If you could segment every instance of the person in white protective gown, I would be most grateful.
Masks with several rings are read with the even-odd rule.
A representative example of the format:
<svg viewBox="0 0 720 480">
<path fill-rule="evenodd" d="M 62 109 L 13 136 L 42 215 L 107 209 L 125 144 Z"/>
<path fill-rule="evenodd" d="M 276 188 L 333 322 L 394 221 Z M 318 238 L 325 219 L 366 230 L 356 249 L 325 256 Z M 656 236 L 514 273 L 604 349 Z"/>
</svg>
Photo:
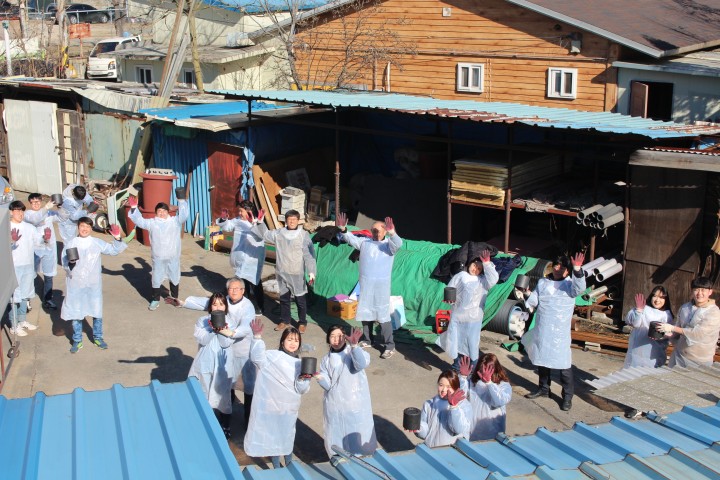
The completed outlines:
<svg viewBox="0 0 720 480">
<path fill-rule="evenodd" d="M 57 242 L 54 229 L 54 223 L 58 223 L 62 221 L 58 211 L 50 209 L 55 205 L 52 201 L 47 202 L 44 206 L 42 202 L 42 195 L 39 193 L 31 193 L 28 198 L 30 205 L 30 209 L 25 211 L 24 220 L 36 227 L 39 235 L 44 235 L 47 227 L 50 229 L 50 239 L 47 243 L 47 248 L 42 248 L 35 251 L 34 263 L 36 272 L 43 274 L 43 290 L 42 295 L 43 307 L 54 310 L 58 307 L 53 300 L 53 291 L 54 277 L 57 276 Z"/>
<path fill-rule="evenodd" d="M 36 276 L 34 265 L 35 252 L 48 249 L 51 233 L 48 229 L 44 229 L 42 234 L 32 225 L 23 220 L 26 208 L 22 201 L 16 200 L 9 204 L 11 252 L 15 274 L 18 284 L 12 295 L 9 318 L 11 323 L 11 332 L 19 336 L 27 336 L 26 330 L 37 330 L 36 326 L 27 321 L 27 308 L 29 300 L 35 296 L 34 280 Z"/>
<path fill-rule="evenodd" d="M 512 388 L 504 369 L 495 355 L 491 353 L 485 353 L 473 369 L 469 358 L 463 358 L 460 363 L 461 388 L 467 391 L 467 396 L 473 411 L 472 423 L 469 440 L 473 441 L 494 439 L 501 432 L 505 432 L 506 426 L 506 406 L 510 403 L 512 396 Z M 472 373 L 469 383 L 467 377 Z"/>
<path fill-rule="evenodd" d="M 364 456 L 373 454 L 377 447 L 369 386 L 365 370 L 370 364 L 370 355 L 357 345 L 363 331 L 354 328 L 350 336 L 346 336 L 341 325 L 334 325 L 327 331 L 327 340 L 331 350 L 321 359 L 320 372 L 316 378 L 319 384 L 324 390 L 323 412 L 324 438 L 325 446 L 328 456 L 332 457 L 337 454 L 331 447 L 336 445 L 351 454 Z"/>
<path fill-rule="evenodd" d="M 83 320 L 88 316 L 93 317 L 93 343 L 101 349 L 109 348 L 103 337 L 103 317 L 102 266 L 102 255 L 117 255 L 127 249 L 127 245 L 121 241 L 119 225 L 111 225 L 109 232 L 114 238 L 115 242 L 109 243 L 91 236 L 93 221 L 87 217 L 78 219 L 78 236 L 70 240 L 65 246 L 62 257 L 62 264 L 66 272 L 66 293 L 62 306 L 60 316 L 63 320 L 72 322 L 73 331 L 71 353 L 76 353 L 83 347 L 82 336 Z M 71 248 L 77 248 L 79 260 L 72 262 L 68 260 L 67 251 Z"/>
<path fill-rule="evenodd" d="M 251 344 L 250 359 L 259 370 L 255 386 L 255 400 L 251 412 L 249 426 L 244 438 L 244 449 L 246 454 L 252 457 L 271 457 L 273 468 L 281 468 L 280 457 L 284 457 L 285 466 L 292 462 L 292 452 L 295 438 L 296 426 L 302 395 L 309 391 L 311 375 L 301 376 L 301 362 L 298 356 L 302 341 L 300 332 L 293 327 L 286 328 L 281 335 L 279 350 L 267 350 L 261 336 L 263 328 L 261 318 L 255 318 L 252 323 L 253 339 Z"/>
<path fill-rule="evenodd" d="M 59 209 L 61 220 L 59 224 L 60 235 L 64 244 L 64 248 L 67 248 L 67 243 L 78 235 L 78 219 L 91 216 L 88 212 L 87 207 L 94 202 L 93 198 L 87 192 L 86 188 L 81 185 L 72 184 L 67 186 L 62 194 L 63 201 Z"/>
<path fill-rule="evenodd" d="M 625 323 L 633 328 L 628 341 L 628 347 L 623 368 L 634 367 L 658 368 L 665 365 L 667 344 L 667 340 L 654 340 L 649 337 L 650 322 L 673 323 L 673 318 L 668 291 L 663 286 L 655 286 L 647 298 L 641 293 L 635 294 L 635 308 L 629 311 L 626 316 Z"/>
<path fill-rule="evenodd" d="M 572 399 L 574 392 L 574 382 L 572 368 L 571 345 L 571 322 L 575 304 L 575 298 L 583 292 L 586 287 L 584 274 L 581 269 L 584 259 L 584 254 L 578 253 L 570 260 L 564 256 L 556 258 L 552 266 L 552 272 L 545 278 L 540 279 L 532 294 L 527 290 L 523 293 L 528 296 L 525 301 L 526 308 L 537 309 L 535 316 L 536 327 L 526 333 L 521 340 L 532 363 L 538 368 L 539 388 L 525 397 L 531 399 L 550 396 L 551 370 L 560 370 L 562 390 L 562 400 L 561 409 L 565 411 L 572 409 Z M 571 278 L 567 278 L 570 271 L 572 271 Z"/>
<path fill-rule="evenodd" d="M 466 271 L 457 272 L 447 285 L 456 289 L 456 301 L 453 303 L 450 322 L 446 331 L 441 334 L 436 342 L 447 354 L 453 361 L 452 369 L 459 371 L 459 361 L 461 356 L 469 357 L 474 366 L 479 356 L 479 348 L 485 303 L 490 289 L 497 283 L 499 276 L 490 258 L 489 250 L 483 250 L 480 258 L 470 262 Z"/>
<path fill-rule="evenodd" d="M 195 326 L 194 336 L 198 343 L 199 349 L 191 366 L 188 377 L 196 377 L 199 381 L 208 400 L 208 404 L 212 407 L 227 438 L 231 435 L 230 427 L 232 414 L 231 389 L 233 384 L 234 364 L 231 348 L 235 341 L 233 329 L 227 324 L 222 328 L 213 327 L 210 313 L 218 311 L 228 314 L 228 304 L 224 293 L 214 293 L 208 300 L 208 314 L 198 319 Z"/>
<path fill-rule="evenodd" d="M 391 217 L 386 217 L 384 222 L 378 222 L 374 223 L 371 230 L 373 238 L 357 237 L 346 231 L 347 219 L 345 213 L 340 213 L 336 221 L 336 226 L 342 230 L 344 240 L 351 246 L 359 251 L 359 280 L 360 292 L 356 316 L 356 320 L 362 322 L 364 339 L 362 343 L 362 347 L 368 347 L 375 342 L 373 334 L 374 322 L 379 322 L 383 339 L 383 351 L 380 358 L 388 359 L 395 353 L 395 347 L 390 313 L 391 276 L 395 255 L 402 246 L 402 239 L 397 235 L 393 221 Z"/>
<path fill-rule="evenodd" d="M 261 209 L 258 213 L 254 204 L 247 200 L 243 200 L 238 207 L 238 217 L 231 219 L 227 219 L 228 211 L 223 209 L 223 216 L 215 222 L 226 232 L 233 232 L 233 243 L 230 258 L 230 265 L 236 277 L 244 280 L 246 295 L 252 302 L 258 315 L 262 314 L 264 307 L 264 294 L 261 276 L 265 258 L 265 244 L 263 237 L 267 229 L 263 222 L 264 213 Z"/>
<path fill-rule="evenodd" d="M 183 223 L 188 219 L 189 210 L 186 199 L 178 199 L 179 207 L 176 216 L 170 216 L 170 207 L 162 201 L 155 206 L 155 218 L 143 218 L 142 214 L 137 207 L 137 198 L 130 196 L 127 203 L 130 207 L 129 219 L 139 228 L 145 229 L 150 234 L 152 266 L 152 297 L 148 306 L 149 310 L 154 311 L 159 307 L 160 303 L 162 283 L 168 278 L 170 286 L 169 290 L 171 298 L 178 298 L 180 278 L 181 235 Z"/>
<path fill-rule="evenodd" d="M 693 299 L 689 302 L 682 305 L 678 311 L 675 324 L 657 324 L 657 329 L 665 333 L 675 347 L 669 361 L 670 368 L 677 366 L 686 368 L 698 366 L 712 366 L 720 331 L 720 311 L 714 300 L 710 298 L 713 292 L 713 283 L 708 277 L 696 277 L 691 284 Z"/>
<path fill-rule="evenodd" d="M 227 317 L 228 328 L 233 331 L 233 343 L 231 347 L 232 361 L 233 365 L 231 369 L 233 386 L 228 393 L 235 400 L 234 388 L 241 388 L 238 384 L 242 384 L 242 389 L 244 393 L 244 424 L 247 429 L 251 410 L 256 374 L 256 367 L 249 359 L 250 346 L 252 335 L 250 328 L 251 321 L 256 317 L 252 303 L 244 296 L 245 290 L 244 282 L 240 278 L 233 277 L 226 281 L 227 296 L 226 301 L 228 306 Z M 189 296 L 184 300 L 168 297 L 165 303 L 194 310 L 205 311 L 211 306 L 207 297 Z"/>
<path fill-rule="evenodd" d="M 286 227 L 278 229 L 266 231 L 263 236 L 265 241 L 276 246 L 276 275 L 278 283 L 280 298 L 280 323 L 275 327 L 275 331 L 280 331 L 291 326 L 291 297 L 294 296 L 298 312 L 298 330 L 304 334 L 307 324 L 307 305 L 306 296 L 308 292 L 304 274 L 308 273 L 308 284 L 313 285 L 317 274 L 314 248 L 308 233 L 299 226 L 300 214 L 295 210 L 290 210 L 285 213 Z"/>
<path fill-rule="evenodd" d="M 438 395 L 424 403 L 421 413 L 420 429 L 414 432 L 418 437 L 424 439 L 424 444 L 430 447 L 452 446 L 458 438 L 469 438 L 472 416 L 472 409 L 466 398 L 465 393 L 460 387 L 460 381 L 457 373 L 451 369 L 441 373 L 438 378 L 437 387 Z"/>
</svg>

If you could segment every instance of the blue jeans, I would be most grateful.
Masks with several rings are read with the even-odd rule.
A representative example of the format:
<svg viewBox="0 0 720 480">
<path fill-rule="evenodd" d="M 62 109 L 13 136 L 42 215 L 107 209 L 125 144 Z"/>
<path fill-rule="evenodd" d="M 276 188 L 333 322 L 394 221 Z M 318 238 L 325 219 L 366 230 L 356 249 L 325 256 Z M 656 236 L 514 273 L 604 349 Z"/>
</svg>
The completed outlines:
<svg viewBox="0 0 720 480">
<path fill-rule="evenodd" d="M 27 309 L 27 300 L 23 299 L 20 303 L 11 303 L 11 309 L 9 313 L 9 319 L 11 324 L 11 328 L 16 328 L 18 324 L 26 321 Z"/>
<path fill-rule="evenodd" d="M 103 327 L 102 329 L 103 322 L 102 318 L 93 318 L 93 341 L 97 339 L 103 339 Z M 72 338 L 73 342 L 78 342 L 82 341 L 82 336 L 83 320 L 73 320 L 73 336 Z"/>
<path fill-rule="evenodd" d="M 274 469 L 278 469 L 281 468 L 280 460 L 280 456 L 272 456 L 271 459 L 273 466 Z M 284 454 L 285 463 L 286 468 L 292 461 L 292 452 L 291 454 L 285 455 Z"/>
<path fill-rule="evenodd" d="M 55 278 L 52 276 L 44 276 L 43 294 L 42 299 L 43 301 L 47 301 L 52 299 L 53 279 Z"/>
</svg>

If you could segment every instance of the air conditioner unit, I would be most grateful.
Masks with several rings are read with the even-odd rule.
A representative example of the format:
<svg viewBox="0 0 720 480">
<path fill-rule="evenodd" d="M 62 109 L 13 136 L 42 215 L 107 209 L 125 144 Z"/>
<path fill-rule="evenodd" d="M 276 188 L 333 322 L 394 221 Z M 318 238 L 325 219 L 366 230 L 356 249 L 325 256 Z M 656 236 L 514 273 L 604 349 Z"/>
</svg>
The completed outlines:
<svg viewBox="0 0 720 480">
<path fill-rule="evenodd" d="M 226 47 L 231 48 L 243 47 L 255 45 L 253 41 L 249 39 L 247 33 L 243 32 L 231 32 L 227 34 L 226 41 Z"/>
</svg>

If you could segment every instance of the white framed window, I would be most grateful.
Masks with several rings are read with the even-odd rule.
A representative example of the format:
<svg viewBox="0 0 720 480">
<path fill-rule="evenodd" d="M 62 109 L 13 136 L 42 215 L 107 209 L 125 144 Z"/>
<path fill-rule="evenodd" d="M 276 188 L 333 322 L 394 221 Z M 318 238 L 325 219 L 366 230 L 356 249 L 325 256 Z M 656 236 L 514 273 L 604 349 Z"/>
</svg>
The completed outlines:
<svg viewBox="0 0 720 480">
<path fill-rule="evenodd" d="M 136 82 L 147 84 L 152 83 L 152 66 L 142 65 L 140 66 L 136 66 Z"/>
<path fill-rule="evenodd" d="M 456 72 L 456 91 L 480 93 L 483 91 L 484 77 L 484 66 L 481 64 L 459 63 L 458 62 Z"/>
<path fill-rule="evenodd" d="M 547 92 L 547 96 L 550 98 L 554 98 L 575 99 L 577 95 L 577 88 L 578 70 L 574 68 L 556 68 L 552 67 L 548 69 Z"/>
<path fill-rule="evenodd" d="M 184 68 L 181 73 L 181 79 L 180 83 L 190 88 L 196 88 L 195 75 L 194 69 L 190 68 Z"/>
</svg>

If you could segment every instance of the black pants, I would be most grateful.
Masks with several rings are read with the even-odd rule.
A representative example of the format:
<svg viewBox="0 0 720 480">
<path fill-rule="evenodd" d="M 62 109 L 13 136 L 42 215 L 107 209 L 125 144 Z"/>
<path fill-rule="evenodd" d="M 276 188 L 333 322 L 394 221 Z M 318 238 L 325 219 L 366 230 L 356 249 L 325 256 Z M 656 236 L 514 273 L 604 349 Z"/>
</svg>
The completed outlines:
<svg viewBox="0 0 720 480">
<path fill-rule="evenodd" d="M 264 309 L 264 292 L 261 279 L 258 284 L 259 285 L 255 285 L 246 279 L 243 279 L 245 286 L 245 294 L 252 303 L 255 308 L 256 313 L 261 313 Z"/>
<path fill-rule="evenodd" d="M 179 285 L 169 282 L 170 288 L 170 296 L 174 298 L 178 298 L 179 292 Z M 162 287 L 157 288 L 153 288 L 152 300 L 156 301 L 160 301 L 161 295 Z"/>
<path fill-rule="evenodd" d="M 379 323 L 381 328 L 381 332 L 383 340 L 383 344 L 386 350 L 395 350 L 395 345 L 393 335 L 392 322 L 386 322 L 384 323 Z M 375 343 L 374 332 L 374 321 L 362 321 L 363 335 L 371 344 Z"/>
<path fill-rule="evenodd" d="M 253 396 L 252 394 L 244 394 L 244 399 L 243 403 L 244 409 L 244 425 L 246 430 L 247 430 L 249 423 L 250 416 L 251 412 Z"/>
<path fill-rule="evenodd" d="M 289 290 L 280 296 L 280 303 L 281 323 L 290 324 L 291 320 L 291 294 Z M 306 315 L 307 311 L 306 295 L 294 296 L 298 311 L 298 324 L 303 325 L 307 325 Z"/>
<path fill-rule="evenodd" d="M 549 391 L 551 382 L 551 374 L 553 370 L 560 373 L 560 383 L 562 387 L 562 396 L 573 396 L 574 392 L 574 381 L 572 368 L 562 369 L 551 369 L 546 367 L 538 366 L 539 384 L 540 390 Z"/>
</svg>

